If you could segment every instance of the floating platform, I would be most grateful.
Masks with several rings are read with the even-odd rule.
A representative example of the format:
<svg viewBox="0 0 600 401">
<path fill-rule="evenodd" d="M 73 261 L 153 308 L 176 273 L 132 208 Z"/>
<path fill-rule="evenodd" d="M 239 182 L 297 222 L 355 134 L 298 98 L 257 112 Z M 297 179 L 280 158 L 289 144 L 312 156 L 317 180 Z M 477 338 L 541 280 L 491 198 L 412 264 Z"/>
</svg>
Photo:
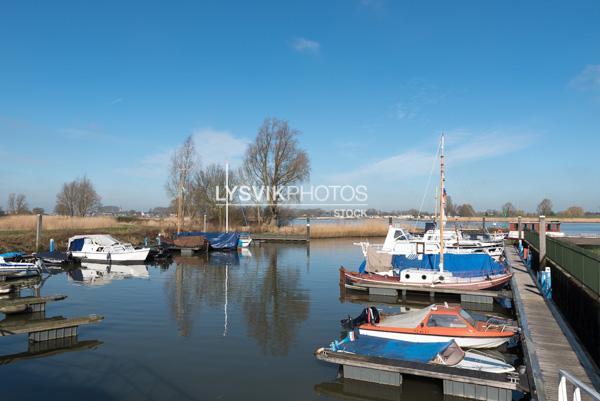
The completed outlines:
<svg viewBox="0 0 600 401">
<path fill-rule="evenodd" d="M 255 242 L 310 242 L 309 238 L 305 235 L 293 234 L 286 234 L 264 233 L 251 233 L 250 235 L 254 243 Z"/>
<path fill-rule="evenodd" d="M 102 342 L 97 340 L 90 340 L 80 341 L 75 337 L 67 337 L 41 342 L 30 342 L 28 345 L 28 350 L 24 352 L 7 355 L 0 355 L 0 365 L 8 364 L 20 361 L 56 355 L 68 352 L 73 352 L 96 348 L 102 344 Z"/>
<path fill-rule="evenodd" d="M 0 324 L 0 336 L 4 336 L 20 334 L 29 334 L 29 342 L 36 342 L 52 340 L 60 338 L 71 337 L 77 336 L 78 327 L 82 325 L 99 322 L 104 319 L 102 316 L 92 314 L 87 316 L 76 318 L 53 317 L 44 319 L 27 321 L 5 321 Z"/>
<path fill-rule="evenodd" d="M 341 365 L 343 369 L 343 378 L 398 387 L 402 385 L 402 375 L 410 375 L 438 379 L 443 381 L 444 394 L 481 400 L 512 401 L 512 390 L 523 391 L 519 384 L 519 375 L 516 373 L 500 374 L 476 371 L 447 366 L 352 354 L 335 352 L 322 348 L 315 352 L 315 357 L 321 361 Z"/>
<path fill-rule="evenodd" d="M 21 288 L 29 287 L 37 285 L 41 283 L 41 276 L 34 276 L 32 277 L 16 278 L 4 280 L 2 279 L 6 277 L 0 277 L 0 294 L 11 292 L 15 291 Z"/>
<path fill-rule="evenodd" d="M 53 296 L 36 297 L 34 296 L 11 299 L 0 300 L 0 312 L 7 314 L 29 312 L 41 312 L 45 311 L 45 304 L 48 302 L 58 301 L 66 299 L 67 295 L 51 295 Z"/>
</svg>

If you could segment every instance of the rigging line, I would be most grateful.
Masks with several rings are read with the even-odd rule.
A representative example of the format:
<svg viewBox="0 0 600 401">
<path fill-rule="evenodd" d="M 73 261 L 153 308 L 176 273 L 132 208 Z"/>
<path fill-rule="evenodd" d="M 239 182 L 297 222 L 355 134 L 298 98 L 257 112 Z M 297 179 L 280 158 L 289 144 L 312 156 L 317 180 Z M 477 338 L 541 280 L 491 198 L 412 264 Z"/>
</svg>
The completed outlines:
<svg viewBox="0 0 600 401">
<path fill-rule="evenodd" d="M 441 144 L 441 140 L 438 144 L 435 155 L 432 161 L 432 165 L 431 166 L 429 175 L 426 186 L 425 191 L 421 200 L 418 216 L 413 225 L 413 230 L 415 229 L 418 222 L 419 222 L 420 216 L 422 211 L 426 196 L 427 196 L 429 189 L 433 172 L 435 168 L 439 153 Z"/>
</svg>

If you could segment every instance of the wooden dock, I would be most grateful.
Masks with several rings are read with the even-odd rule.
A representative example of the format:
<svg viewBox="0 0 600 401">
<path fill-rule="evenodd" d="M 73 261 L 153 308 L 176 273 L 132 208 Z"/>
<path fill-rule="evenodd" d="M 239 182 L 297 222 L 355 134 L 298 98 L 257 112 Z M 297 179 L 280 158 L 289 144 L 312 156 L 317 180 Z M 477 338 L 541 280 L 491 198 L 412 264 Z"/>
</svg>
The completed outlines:
<svg viewBox="0 0 600 401">
<path fill-rule="evenodd" d="M 309 238 L 305 235 L 293 234 L 286 234 L 264 233 L 251 233 L 250 235 L 253 241 L 260 242 L 309 242 Z"/>
<path fill-rule="evenodd" d="M 547 302 L 539 290 L 528 269 L 522 261 L 514 246 L 506 244 L 505 254 L 514 274 L 511 281 L 519 324 L 522 329 L 523 346 L 531 383 L 533 383 L 532 398 L 542 401 L 554 401 L 558 400 L 559 369 L 566 370 L 583 382 L 593 387 L 591 381 L 568 338 L 575 342 L 575 336 L 571 333 L 565 333 L 550 309 Z"/>
<path fill-rule="evenodd" d="M 104 319 L 100 315 L 92 315 L 76 318 L 65 318 L 60 316 L 51 318 L 27 321 L 5 321 L 0 324 L 0 336 L 4 336 L 20 334 L 29 334 L 29 342 L 36 342 L 54 340 L 59 338 L 72 337 L 77 336 L 78 326 L 98 322 Z"/>
<path fill-rule="evenodd" d="M 45 311 L 45 305 L 47 302 L 58 301 L 66 299 L 67 295 L 54 295 L 39 297 L 32 296 L 10 299 L 0 300 L 0 312 L 5 314 L 20 313 L 28 311 L 33 312 L 41 312 Z"/>
</svg>

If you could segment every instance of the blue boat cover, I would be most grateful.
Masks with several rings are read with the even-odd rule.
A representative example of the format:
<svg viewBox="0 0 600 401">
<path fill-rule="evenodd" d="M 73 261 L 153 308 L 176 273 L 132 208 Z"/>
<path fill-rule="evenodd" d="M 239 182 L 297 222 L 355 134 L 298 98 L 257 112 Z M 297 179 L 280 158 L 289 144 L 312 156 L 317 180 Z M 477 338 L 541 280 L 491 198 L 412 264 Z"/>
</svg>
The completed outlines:
<svg viewBox="0 0 600 401">
<path fill-rule="evenodd" d="M 238 232 L 225 233 L 223 232 L 204 232 L 196 231 L 194 232 L 182 232 L 177 235 L 180 236 L 204 236 L 208 240 L 209 244 L 212 249 L 237 249 L 240 235 Z"/>
<path fill-rule="evenodd" d="M 378 357 L 416 362 L 428 363 L 452 344 L 453 340 L 446 342 L 418 343 L 396 340 L 391 340 L 369 336 L 361 336 L 350 342 L 347 338 L 340 342 L 336 342 L 332 344 L 332 351 L 343 351 L 361 355 Z"/>
<path fill-rule="evenodd" d="M 23 253 L 19 252 L 10 252 L 6 253 L 0 254 L 0 258 L 1 257 L 5 259 L 11 259 L 23 256 Z"/>
<path fill-rule="evenodd" d="M 444 270 L 451 272 L 454 275 L 460 277 L 477 277 L 489 275 L 502 274 L 505 270 L 504 265 L 494 260 L 490 255 L 482 253 L 474 254 L 458 254 L 444 253 Z M 417 258 L 411 259 L 404 255 L 393 255 L 392 260 L 392 266 L 400 272 L 405 269 L 410 268 L 415 268 L 427 270 L 439 270 L 439 254 L 427 254 L 419 255 L 421 259 Z"/>
<path fill-rule="evenodd" d="M 81 251 L 83 247 L 85 239 L 86 238 L 79 238 L 72 241 L 71 242 L 69 246 L 69 251 Z"/>
</svg>

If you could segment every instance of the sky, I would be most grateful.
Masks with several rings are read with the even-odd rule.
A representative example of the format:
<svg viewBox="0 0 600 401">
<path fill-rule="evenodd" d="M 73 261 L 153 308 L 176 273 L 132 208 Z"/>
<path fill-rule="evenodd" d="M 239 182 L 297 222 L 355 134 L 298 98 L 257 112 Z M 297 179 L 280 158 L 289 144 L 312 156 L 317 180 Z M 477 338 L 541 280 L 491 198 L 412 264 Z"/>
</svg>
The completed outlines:
<svg viewBox="0 0 600 401">
<path fill-rule="evenodd" d="M 194 135 L 201 163 L 241 163 L 246 148 L 267 116 L 283 119 L 300 132 L 299 142 L 311 158 L 311 185 L 367 185 L 369 207 L 394 210 L 421 206 L 432 211 L 435 174 L 429 178 L 441 132 L 445 132 L 447 145 L 447 191 L 455 203 L 469 203 L 479 210 L 498 209 L 508 200 L 520 209 L 533 210 L 543 198 L 551 198 L 557 211 L 576 204 L 600 212 L 600 3 L 596 1 L 415 1 L 363 0 L 327 1 L 71 1 L 37 2 L 23 0 L 0 4 L 0 205 L 5 208 L 9 192 L 26 194 L 30 206 L 52 210 L 61 184 L 85 175 L 94 183 L 103 203 L 141 210 L 169 204 L 165 184 L 170 154 L 190 135 Z"/>
</svg>

